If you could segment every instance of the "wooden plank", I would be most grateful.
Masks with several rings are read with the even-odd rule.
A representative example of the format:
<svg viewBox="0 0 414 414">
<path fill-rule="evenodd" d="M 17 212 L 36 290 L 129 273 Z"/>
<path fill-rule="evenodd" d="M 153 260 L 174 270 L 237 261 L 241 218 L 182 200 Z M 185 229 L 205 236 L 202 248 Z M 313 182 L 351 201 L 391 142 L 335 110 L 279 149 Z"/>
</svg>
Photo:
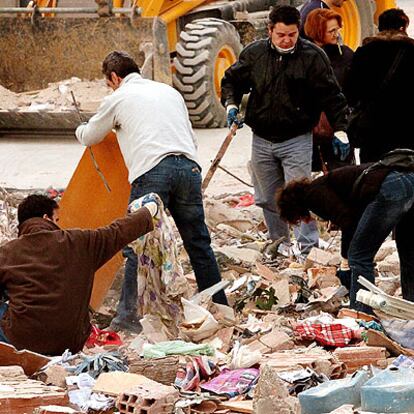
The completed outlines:
<svg viewBox="0 0 414 414">
<path fill-rule="evenodd" d="M 107 136 L 104 141 L 92 147 L 93 154 L 111 189 L 111 193 L 107 191 L 101 178 L 95 168 L 88 150 L 86 149 L 67 187 L 60 203 L 60 225 L 64 228 L 95 228 L 107 225 L 114 220 L 125 215 L 130 192 L 130 185 L 128 181 L 128 173 L 115 135 L 111 132 Z M 123 261 L 122 253 L 119 253 L 96 272 L 90 305 L 94 309 L 98 309 L 111 286 L 116 273 Z"/>
<path fill-rule="evenodd" d="M 220 404 L 218 408 L 221 409 L 228 409 L 235 412 L 248 414 L 253 413 L 253 400 L 246 400 L 242 401 L 232 401 L 224 402 L 220 403 Z"/>
</svg>

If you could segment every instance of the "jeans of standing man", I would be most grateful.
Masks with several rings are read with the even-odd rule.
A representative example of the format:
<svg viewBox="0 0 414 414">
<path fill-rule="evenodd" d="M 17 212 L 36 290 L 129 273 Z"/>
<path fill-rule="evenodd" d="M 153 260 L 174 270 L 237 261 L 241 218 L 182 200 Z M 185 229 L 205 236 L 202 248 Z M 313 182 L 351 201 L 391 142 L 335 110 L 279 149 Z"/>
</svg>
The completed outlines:
<svg viewBox="0 0 414 414">
<path fill-rule="evenodd" d="M 8 305 L 6 302 L 2 301 L 0 301 L 0 323 L 3 318 L 4 314 L 7 310 L 8 309 Z M 0 325 L 0 342 L 6 343 L 10 343 L 4 334 L 2 329 Z"/>
<path fill-rule="evenodd" d="M 135 180 L 132 184 L 130 202 L 142 196 L 151 192 L 157 193 L 163 201 L 165 208 L 169 209 L 181 236 L 195 274 L 199 292 L 221 281 L 220 272 L 211 245 L 211 241 L 205 220 L 201 189 L 201 174 L 199 165 L 183 156 L 172 155 L 165 158 L 155 167 Z M 123 252 L 126 258 L 125 273 L 120 300 L 117 310 L 116 322 L 128 320 L 136 318 L 137 306 L 137 256 L 130 247 L 126 247 Z M 227 300 L 223 290 L 212 297 L 216 303 L 227 304 Z"/>
<path fill-rule="evenodd" d="M 349 264 L 352 272 L 350 295 L 350 305 L 352 309 L 370 313 L 372 308 L 356 301 L 356 295 L 359 289 L 364 289 L 356 280 L 361 275 L 371 282 L 375 282 L 374 265 L 374 257 L 384 241 L 395 226 L 396 241 L 400 262 L 401 283 L 403 298 L 414 302 L 414 245 L 412 241 L 412 234 L 414 227 L 414 173 L 394 172 L 388 174 L 381 186 L 379 192 L 375 198 L 366 208 L 361 217 L 354 235 L 352 239 L 348 253 Z"/>
<path fill-rule="evenodd" d="M 255 193 L 256 204 L 262 208 L 266 224 L 268 228 L 270 239 L 275 240 L 285 236 L 286 243 L 290 241 L 288 224 L 280 218 L 275 199 L 276 192 L 291 180 L 311 176 L 312 156 L 312 134 L 308 133 L 280 143 L 273 143 L 253 134 L 252 152 L 251 159 L 252 175 Z M 318 246 L 319 236 L 316 222 L 312 221 L 308 223 L 302 223 L 298 226 L 294 226 L 294 234 L 300 246 L 302 253 L 308 253 L 312 247 Z"/>
</svg>

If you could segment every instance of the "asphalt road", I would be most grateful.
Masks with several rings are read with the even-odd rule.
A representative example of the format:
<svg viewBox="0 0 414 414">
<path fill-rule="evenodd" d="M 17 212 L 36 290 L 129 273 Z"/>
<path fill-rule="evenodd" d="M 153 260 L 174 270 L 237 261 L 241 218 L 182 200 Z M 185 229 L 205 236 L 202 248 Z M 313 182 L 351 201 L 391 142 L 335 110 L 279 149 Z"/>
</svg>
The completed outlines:
<svg viewBox="0 0 414 414">
<path fill-rule="evenodd" d="M 0 138 L 0 186 L 19 189 L 44 188 L 51 186 L 58 188 L 64 188 L 68 183 L 84 150 L 82 146 L 74 139 L 58 139 L 32 140 L 28 139 L 8 140 Z M 244 127 L 237 135 L 222 162 L 222 166 L 245 180 L 250 181 L 246 166 L 250 158 L 251 142 L 251 133 L 248 127 Z M 199 155 L 204 174 L 227 133 L 227 129 L 215 129 L 213 130 L 195 130 L 199 143 Z M 250 189 L 246 186 L 219 170 L 212 181 L 208 190 L 210 194 L 232 193 Z M 398 5 L 410 16 L 411 24 L 409 29 L 410 35 L 414 37 L 414 0 L 399 0 Z"/>
</svg>

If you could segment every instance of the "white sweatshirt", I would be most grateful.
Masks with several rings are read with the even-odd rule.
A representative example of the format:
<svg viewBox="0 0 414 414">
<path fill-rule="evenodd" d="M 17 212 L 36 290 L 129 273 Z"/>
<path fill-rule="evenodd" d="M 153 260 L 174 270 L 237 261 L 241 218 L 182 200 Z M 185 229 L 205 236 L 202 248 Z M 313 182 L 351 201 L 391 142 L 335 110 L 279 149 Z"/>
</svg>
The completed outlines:
<svg viewBox="0 0 414 414">
<path fill-rule="evenodd" d="M 183 155 L 197 163 L 197 145 L 183 98 L 174 88 L 162 83 L 144 79 L 137 73 L 131 73 L 124 78 L 119 87 L 110 95 L 105 97 L 96 114 L 86 123 L 79 126 L 76 130 L 76 137 L 85 147 L 100 143 L 111 130 L 115 129 L 121 152 L 129 172 L 129 177 L 130 184 L 138 177 L 149 171 L 168 155 Z"/>
</svg>

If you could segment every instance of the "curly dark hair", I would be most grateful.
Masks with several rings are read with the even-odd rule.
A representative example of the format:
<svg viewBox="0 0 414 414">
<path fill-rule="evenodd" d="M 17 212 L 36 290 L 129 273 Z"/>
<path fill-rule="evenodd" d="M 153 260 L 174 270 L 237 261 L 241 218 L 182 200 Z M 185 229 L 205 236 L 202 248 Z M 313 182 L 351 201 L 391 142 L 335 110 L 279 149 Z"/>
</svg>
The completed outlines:
<svg viewBox="0 0 414 414">
<path fill-rule="evenodd" d="M 53 217 L 54 210 L 60 208 L 56 201 L 44 195 L 33 194 L 28 196 L 19 204 L 18 209 L 18 221 L 20 225 L 25 221 L 31 218 L 38 217 L 42 217 L 46 214 L 49 219 Z"/>
<path fill-rule="evenodd" d="M 311 183 L 310 179 L 304 178 L 303 179 L 291 181 L 282 189 L 277 192 L 276 199 L 279 210 L 280 217 L 284 220 L 291 224 L 297 224 L 301 219 L 310 217 L 310 212 L 306 205 L 305 194 L 306 196 L 306 190 Z"/>
</svg>

